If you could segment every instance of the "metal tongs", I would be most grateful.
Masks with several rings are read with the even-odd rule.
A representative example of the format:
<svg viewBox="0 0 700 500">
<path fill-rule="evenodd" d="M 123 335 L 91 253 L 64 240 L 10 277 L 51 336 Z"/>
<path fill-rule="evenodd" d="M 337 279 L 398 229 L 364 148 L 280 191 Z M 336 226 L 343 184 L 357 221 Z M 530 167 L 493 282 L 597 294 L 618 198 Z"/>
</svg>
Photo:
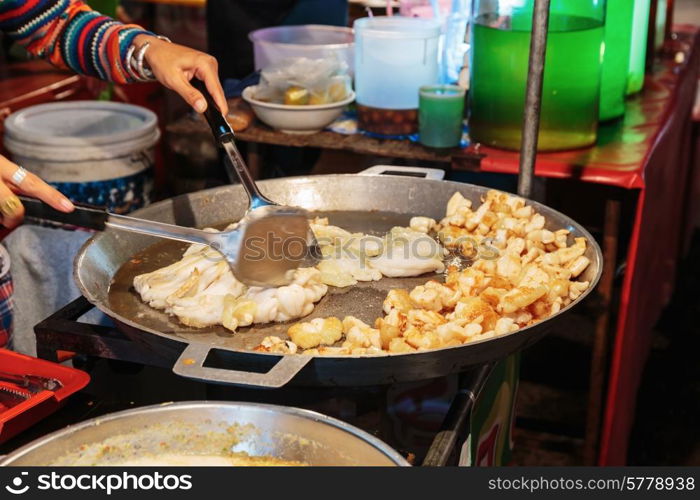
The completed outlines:
<svg viewBox="0 0 700 500">
<path fill-rule="evenodd" d="M 62 383 L 58 380 L 54 378 L 28 374 L 24 375 L 0 371 L 0 383 L 4 382 L 8 382 L 25 389 L 34 394 L 35 394 L 44 390 L 54 391 L 62 387 Z"/>
<path fill-rule="evenodd" d="M 233 132 L 206 90 L 200 87 L 207 99 L 209 105 L 205 115 L 217 141 L 227 153 L 228 167 L 238 176 L 250 199 L 249 209 L 234 229 L 216 233 L 164 223 L 109 213 L 99 208 L 77 205 L 75 211 L 68 213 L 60 212 L 36 199 L 21 197 L 27 217 L 98 230 L 109 228 L 186 242 L 207 245 L 219 252 L 227 262 L 238 280 L 250 286 L 280 286 L 290 283 L 290 271 L 299 267 L 311 267 L 318 262 L 320 253 L 308 220 L 308 213 L 301 208 L 278 205 L 261 194 L 235 145 Z"/>
<path fill-rule="evenodd" d="M 0 405 L 11 408 L 20 404 L 28 400 L 34 395 L 46 390 L 51 391 L 55 391 L 59 389 L 63 386 L 61 382 L 54 378 L 28 374 L 24 375 L 0 371 Z"/>
</svg>

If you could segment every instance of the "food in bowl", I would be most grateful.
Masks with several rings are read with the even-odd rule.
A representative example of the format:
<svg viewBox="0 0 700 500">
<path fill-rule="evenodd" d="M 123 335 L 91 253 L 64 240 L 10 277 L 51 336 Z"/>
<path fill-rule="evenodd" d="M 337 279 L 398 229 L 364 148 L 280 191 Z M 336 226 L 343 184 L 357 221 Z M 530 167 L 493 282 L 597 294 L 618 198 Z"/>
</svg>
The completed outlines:
<svg viewBox="0 0 700 500">
<path fill-rule="evenodd" d="M 344 101 L 350 94 L 351 90 L 348 82 L 343 79 L 334 78 L 329 85 L 318 88 L 308 88 L 297 85 L 291 85 L 283 92 L 282 104 L 289 105 L 297 105 L 301 106 L 308 105 L 321 105 Z M 265 97 L 256 95 L 255 98 L 264 102 L 268 102 Z"/>
<path fill-rule="evenodd" d="M 302 58 L 290 59 L 262 70 L 259 83 L 256 87 L 252 97 L 259 101 L 291 105 L 317 105 L 343 101 L 351 93 L 351 79 L 347 72 L 347 67 L 344 62 L 331 57 L 319 59 Z"/>
<path fill-rule="evenodd" d="M 247 325 L 286 321 L 307 316 L 328 292 L 328 287 L 347 288 L 364 281 L 376 281 L 384 277 L 401 278 L 437 273 L 436 278 L 410 289 L 397 287 L 388 292 L 383 304 L 384 314 L 370 325 L 353 316 L 318 318 L 292 325 L 287 332 L 288 338 L 268 336 L 256 347 L 257 351 L 286 354 L 329 355 L 382 355 L 406 353 L 466 344 L 512 333 L 548 318 L 581 296 L 591 283 L 578 279 L 591 262 L 585 255 L 588 241 L 577 237 L 572 243 L 568 229 L 547 230 L 545 218 L 522 198 L 491 189 L 477 208 L 457 191 L 448 202 L 444 218 L 439 221 L 426 217 L 412 217 L 409 227 L 396 227 L 382 237 L 350 232 L 333 225 L 325 218 L 315 218 L 311 225 L 325 257 L 315 268 L 296 269 L 293 284 L 277 288 L 246 287 L 236 280 L 225 262 L 215 259 L 215 251 L 200 245 L 191 245 L 179 263 L 134 278 L 134 286 L 146 303 L 176 316 L 185 324 L 195 326 L 222 324 L 233 332 Z"/>
<path fill-rule="evenodd" d="M 242 94 L 243 99 L 250 105 L 258 119 L 273 128 L 287 133 L 298 134 L 309 134 L 321 131 L 342 114 L 344 108 L 355 100 L 355 94 L 351 91 L 344 100 L 324 104 L 311 104 L 311 95 L 308 96 L 309 104 L 282 104 L 262 101 L 255 98 L 256 92 L 256 85 L 245 89 Z M 304 102 L 305 98 L 301 97 L 298 102 Z"/>
</svg>

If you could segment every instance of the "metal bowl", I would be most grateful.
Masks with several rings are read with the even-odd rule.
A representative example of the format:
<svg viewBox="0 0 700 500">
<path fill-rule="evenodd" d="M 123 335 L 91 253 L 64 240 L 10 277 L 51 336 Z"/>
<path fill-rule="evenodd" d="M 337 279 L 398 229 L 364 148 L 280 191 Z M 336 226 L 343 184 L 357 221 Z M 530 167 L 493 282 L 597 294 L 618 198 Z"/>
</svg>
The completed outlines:
<svg viewBox="0 0 700 500">
<path fill-rule="evenodd" d="M 146 455 L 153 457 L 166 452 L 187 455 L 214 453 L 230 446 L 233 451 L 247 453 L 252 456 L 265 456 L 317 466 L 410 466 L 400 454 L 383 442 L 363 431 L 339 420 L 314 412 L 297 408 L 261 404 L 230 402 L 182 402 L 143 407 L 111 414 L 86 421 L 48 435 L 19 449 L 0 460 L 0 466 L 89 465 L 84 460 L 86 449 L 103 447 L 105 443 L 113 447 L 110 454 L 137 458 Z M 90 465 L 110 465 L 109 457 L 102 456 Z M 164 450 L 162 442 L 168 444 Z"/>
</svg>

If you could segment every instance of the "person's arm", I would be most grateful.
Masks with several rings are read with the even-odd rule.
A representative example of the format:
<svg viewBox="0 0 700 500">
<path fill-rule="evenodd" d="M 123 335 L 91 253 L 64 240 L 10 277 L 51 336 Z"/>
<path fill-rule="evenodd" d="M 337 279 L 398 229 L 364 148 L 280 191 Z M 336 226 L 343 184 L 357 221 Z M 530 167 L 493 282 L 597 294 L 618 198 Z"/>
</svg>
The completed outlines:
<svg viewBox="0 0 700 500">
<path fill-rule="evenodd" d="M 135 25 L 125 25 L 90 9 L 86 4 L 78 0 L 0 0 L 0 30 L 23 46 L 32 54 L 48 60 L 52 64 L 58 67 L 71 69 L 77 73 L 119 83 L 129 83 L 137 80 L 126 65 L 126 52 L 136 36 L 150 33 Z"/>
<path fill-rule="evenodd" d="M 149 46 L 145 58 L 159 82 L 179 93 L 197 112 L 203 112 L 206 107 L 206 102 L 201 94 L 188 83 L 193 76 L 203 80 L 222 112 L 227 113 L 226 101 L 217 74 L 216 60 L 207 54 L 182 46 L 160 40 L 151 33 L 136 25 L 125 25 L 92 10 L 80 0 L 0 0 L 0 30 L 26 48 L 30 53 L 46 59 L 57 67 L 69 68 L 78 73 L 120 83 L 130 83 L 138 80 L 127 62 L 127 54 L 131 45 L 139 46 L 149 40 Z"/>
</svg>

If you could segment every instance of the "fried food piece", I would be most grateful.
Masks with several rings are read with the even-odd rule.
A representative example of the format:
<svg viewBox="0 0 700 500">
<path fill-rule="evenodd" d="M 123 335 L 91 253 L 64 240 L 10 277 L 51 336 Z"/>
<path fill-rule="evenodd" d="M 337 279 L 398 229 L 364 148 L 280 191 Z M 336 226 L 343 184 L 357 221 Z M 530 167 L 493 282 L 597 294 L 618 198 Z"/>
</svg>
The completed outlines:
<svg viewBox="0 0 700 500">
<path fill-rule="evenodd" d="M 500 312 L 507 314 L 512 313 L 520 309 L 525 308 L 547 293 L 547 288 L 543 286 L 533 287 L 523 286 L 521 287 L 517 287 L 503 295 L 496 309 Z"/>
<path fill-rule="evenodd" d="M 354 316 L 346 316 L 343 320 L 342 325 L 346 340 L 342 346 L 352 349 L 359 348 L 365 348 L 374 347 L 381 350 L 381 336 L 379 330 L 371 327 Z"/>
<path fill-rule="evenodd" d="M 413 327 L 423 331 L 431 331 L 435 329 L 440 325 L 445 323 L 447 321 L 445 317 L 437 312 L 419 309 L 413 309 L 408 312 L 406 319 L 408 327 Z"/>
<path fill-rule="evenodd" d="M 476 323 L 481 325 L 484 331 L 492 330 L 494 328 L 499 316 L 491 305 L 480 297 L 464 297 L 457 303 L 454 311 L 450 317 L 456 319 L 466 320 L 470 323 Z"/>
<path fill-rule="evenodd" d="M 237 298 L 233 295 L 225 295 L 224 302 L 224 308 L 222 316 L 222 325 L 230 330 L 234 331 L 240 326 L 247 326 L 253 323 L 257 309 L 257 305 L 254 301 L 243 298 Z"/>
<path fill-rule="evenodd" d="M 298 351 L 297 345 L 288 340 L 286 341 L 276 336 L 269 336 L 264 338 L 260 345 L 257 346 L 254 350 L 261 352 L 266 352 L 280 354 L 296 354 Z"/>
<path fill-rule="evenodd" d="M 400 336 L 406 327 L 407 320 L 405 314 L 396 309 L 392 309 L 385 317 L 376 319 L 375 324 L 375 328 L 379 330 L 382 349 L 388 349 L 391 343 L 391 341 Z"/>
<path fill-rule="evenodd" d="M 403 354 L 413 352 L 417 350 L 414 347 L 407 343 L 405 339 L 401 338 L 395 338 L 390 341 L 388 348 L 389 353 L 396 354 Z"/>
<path fill-rule="evenodd" d="M 427 331 L 416 328 L 409 328 L 405 333 L 403 338 L 407 344 L 416 349 L 421 350 L 435 349 L 443 346 L 439 335 L 434 331 Z"/>
<path fill-rule="evenodd" d="M 437 222 L 433 218 L 418 216 L 420 217 L 411 217 L 409 225 L 410 229 L 414 231 L 426 234 L 428 233 L 437 226 Z"/>
<path fill-rule="evenodd" d="M 302 322 L 294 324 L 288 329 L 287 334 L 293 342 L 303 349 L 309 349 L 317 347 L 321 345 L 331 345 L 340 340 L 343 334 L 343 324 L 337 317 L 329 317 L 327 318 L 317 318 L 307 322 Z"/>
<path fill-rule="evenodd" d="M 404 289 L 391 289 L 388 293 L 383 305 L 383 309 L 386 314 L 390 314 L 391 311 L 395 309 L 405 314 L 414 307 L 408 291 Z"/>
<path fill-rule="evenodd" d="M 452 310 L 462 294 L 458 287 L 456 290 L 434 280 L 430 280 L 425 285 L 417 286 L 410 292 L 409 297 L 413 305 L 418 308 L 434 311 Z"/>
</svg>

